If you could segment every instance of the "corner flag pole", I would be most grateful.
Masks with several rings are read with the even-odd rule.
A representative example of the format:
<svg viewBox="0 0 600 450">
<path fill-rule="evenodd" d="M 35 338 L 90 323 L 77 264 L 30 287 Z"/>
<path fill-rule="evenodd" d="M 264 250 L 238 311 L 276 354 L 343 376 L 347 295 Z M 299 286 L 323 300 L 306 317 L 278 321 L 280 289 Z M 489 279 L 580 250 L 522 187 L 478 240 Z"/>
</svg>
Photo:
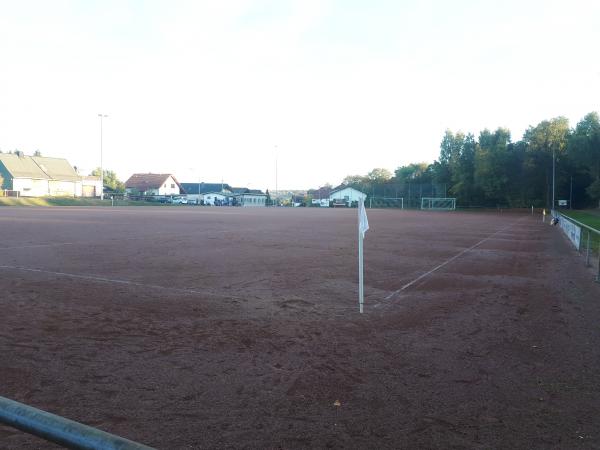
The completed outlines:
<svg viewBox="0 0 600 450">
<path fill-rule="evenodd" d="M 363 265 L 363 242 L 365 233 L 369 228 L 369 226 L 365 208 L 364 205 L 364 199 L 359 199 L 358 212 L 358 244 L 359 252 L 358 250 L 359 266 L 359 312 L 363 314 L 364 294 Z"/>
<path fill-rule="evenodd" d="M 358 246 L 359 250 L 359 292 L 359 311 L 362 315 L 363 312 L 364 296 L 364 291 L 363 268 L 363 233 L 361 233 L 359 226 Z"/>
</svg>

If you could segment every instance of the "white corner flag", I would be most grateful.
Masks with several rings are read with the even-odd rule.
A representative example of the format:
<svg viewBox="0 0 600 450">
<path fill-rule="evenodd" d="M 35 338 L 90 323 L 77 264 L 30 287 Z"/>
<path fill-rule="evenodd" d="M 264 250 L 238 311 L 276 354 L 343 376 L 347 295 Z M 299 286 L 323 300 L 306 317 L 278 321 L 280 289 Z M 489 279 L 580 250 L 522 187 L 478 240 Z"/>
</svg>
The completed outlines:
<svg viewBox="0 0 600 450">
<path fill-rule="evenodd" d="M 360 199 L 358 207 L 358 226 L 359 266 L 359 309 L 360 313 L 363 313 L 364 294 L 363 271 L 363 241 L 366 232 L 369 228 L 369 224 L 364 205 L 364 199 Z"/>
<path fill-rule="evenodd" d="M 358 214 L 359 232 L 360 233 L 362 238 L 364 239 L 366 231 L 369 230 L 369 225 L 367 216 L 364 204 L 364 200 L 361 199 L 359 202 L 359 210 Z"/>
</svg>

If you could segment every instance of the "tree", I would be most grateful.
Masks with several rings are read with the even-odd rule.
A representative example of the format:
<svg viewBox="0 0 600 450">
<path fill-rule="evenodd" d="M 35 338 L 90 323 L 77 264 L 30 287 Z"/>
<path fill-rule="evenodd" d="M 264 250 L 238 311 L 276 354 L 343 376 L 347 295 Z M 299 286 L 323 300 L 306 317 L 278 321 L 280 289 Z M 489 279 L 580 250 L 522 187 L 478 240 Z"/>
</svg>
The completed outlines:
<svg viewBox="0 0 600 450">
<path fill-rule="evenodd" d="M 422 162 L 420 163 L 412 163 L 406 166 L 401 166 L 395 170 L 394 176 L 396 183 L 403 183 L 411 181 L 420 182 L 419 178 L 423 177 L 427 172 L 430 166 L 427 162 Z"/>
<path fill-rule="evenodd" d="M 265 202 L 266 206 L 272 206 L 272 199 L 268 189 L 266 191 L 266 200 Z"/>
<path fill-rule="evenodd" d="M 348 175 L 343 179 L 342 184 L 350 186 L 355 185 L 360 185 L 364 184 L 367 180 L 363 176 L 359 175 Z"/>
<path fill-rule="evenodd" d="M 572 170 L 578 180 L 582 180 L 587 187 L 585 191 L 590 199 L 595 201 L 597 198 L 594 193 L 598 191 L 596 186 L 600 185 L 600 122 L 598 113 L 593 112 L 586 115 L 577 125 L 570 137 L 568 145 L 568 155 L 573 165 Z"/>
<path fill-rule="evenodd" d="M 588 196 L 592 199 L 597 202 L 599 209 L 600 207 L 600 178 L 598 178 L 591 184 L 587 187 L 586 192 Z"/>
<path fill-rule="evenodd" d="M 103 180 L 104 186 L 109 188 L 117 192 L 124 192 L 125 188 L 124 183 L 119 180 L 115 172 L 110 170 L 104 170 L 104 175 Z M 91 176 L 100 176 L 101 172 L 101 168 L 97 168 L 92 171 Z"/>
<path fill-rule="evenodd" d="M 560 171 L 560 162 L 564 159 L 570 134 L 568 120 L 564 117 L 558 117 L 553 119 L 540 122 L 537 126 L 528 128 L 523 137 L 523 141 L 528 145 L 524 163 L 524 175 L 528 180 L 530 194 L 532 199 L 550 206 L 552 195 L 552 164 L 553 154 L 555 155 L 558 169 Z M 557 185 L 561 185 L 559 179 Z"/>
<path fill-rule="evenodd" d="M 452 195 L 456 197 L 461 204 L 472 204 L 477 201 L 476 196 L 476 192 L 474 176 L 475 168 L 475 156 L 477 152 L 478 145 L 473 134 L 469 134 L 462 139 L 462 144 L 459 151 L 452 159 L 450 174 L 452 184 L 449 190 Z"/>
<path fill-rule="evenodd" d="M 474 162 L 475 162 L 474 180 L 477 187 L 482 190 L 485 195 L 487 202 L 491 204 L 511 204 L 508 197 L 510 176 L 508 170 L 508 162 L 509 156 L 507 151 L 507 147 L 510 142 L 510 130 L 503 128 L 499 128 L 493 133 L 486 129 L 480 133 L 479 140 Z"/>
<path fill-rule="evenodd" d="M 392 178 L 392 174 L 389 170 L 382 168 L 376 168 L 372 170 L 367 174 L 368 180 L 372 183 L 379 184 L 384 183 L 388 181 Z"/>
</svg>

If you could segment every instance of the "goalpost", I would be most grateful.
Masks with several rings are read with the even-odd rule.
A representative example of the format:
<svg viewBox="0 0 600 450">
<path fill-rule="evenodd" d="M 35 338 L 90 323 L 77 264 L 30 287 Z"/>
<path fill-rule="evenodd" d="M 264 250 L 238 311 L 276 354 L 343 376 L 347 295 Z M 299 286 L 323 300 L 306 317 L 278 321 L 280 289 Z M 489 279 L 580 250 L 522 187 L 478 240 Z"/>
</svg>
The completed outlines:
<svg viewBox="0 0 600 450">
<path fill-rule="evenodd" d="M 456 210 L 456 198 L 433 198 L 423 197 L 421 200 L 421 209 L 424 210 L 443 210 L 441 211 Z"/>
<path fill-rule="evenodd" d="M 402 197 L 369 197 L 368 200 L 369 204 L 369 208 L 393 208 L 404 209 L 404 202 Z"/>
</svg>

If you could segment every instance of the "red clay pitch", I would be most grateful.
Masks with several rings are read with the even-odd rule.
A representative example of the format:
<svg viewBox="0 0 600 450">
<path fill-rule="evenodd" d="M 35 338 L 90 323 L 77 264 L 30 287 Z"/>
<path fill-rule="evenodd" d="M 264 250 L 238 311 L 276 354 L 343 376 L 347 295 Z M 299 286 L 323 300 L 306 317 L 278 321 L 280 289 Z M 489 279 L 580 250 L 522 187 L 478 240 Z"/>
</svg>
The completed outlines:
<svg viewBox="0 0 600 450">
<path fill-rule="evenodd" d="M 166 208 L 0 208 L 0 395 L 76 420 L 154 447 L 168 449 L 243 448 L 600 448 L 600 332 L 600 288 L 559 230 L 525 214 L 412 212 L 391 210 L 368 210 L 370 229 L 365 238 L 365 315 L 357 312 L 357 210 L 204 208 L 182 206 Z M 50 444 L 10 428 L 0 427 L 0 448 L 49 448 Z"/>
</svg>

